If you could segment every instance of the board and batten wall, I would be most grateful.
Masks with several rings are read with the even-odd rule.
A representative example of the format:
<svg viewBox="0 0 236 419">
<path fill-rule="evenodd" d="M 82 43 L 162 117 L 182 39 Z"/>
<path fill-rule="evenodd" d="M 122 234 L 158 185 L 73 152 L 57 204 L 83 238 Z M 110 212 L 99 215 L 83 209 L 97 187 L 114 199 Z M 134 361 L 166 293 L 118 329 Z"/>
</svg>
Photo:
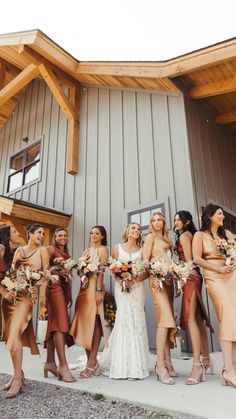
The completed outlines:
<svg viewBox="0 0 236 419">
<path fill-rule="evenodd" d="M 221 127 L 215 123 L 213 118 L 208 113 L 201 104 L 185 96 L 186 119 L 188 130 L 189 145 L 194 188 L 195 192 L 196 206 L 199 216 L 199 226 L 200 224 L 200 217 L 202 209 L 208 202 L 222 206 L 227 211 L 236 217 L 236 185 L 235 181 L 236 177 L 236 140 L 231 136 L 226 127 Z M 211 302 L 208 298 L 209 310 L 215 333 L 212 337 L 213 350 L 219 350 L 218 335 L 218 322 Z"/>
<path fill-rule="evenodd" d="M 25 187 L 10 196 L 49 207 L 72 214 L 70 225 L 70 248 L 74 259 L 78 258 L 88 243 L 90 227 L 96 224 L 104 224 L 108 233 L 108 244 L 111 251 L 115 243 L 120 242 L 123 230 L 127 222 L 127 211 L 142 207 L 168 199 L 169 204 L 170 228 L 173 228 L 173 216 L 178 209 L 189 209 L 195 216 L 195 208 L 189 154 L 183 95 L 156 92 L 136 91 L 124 89 L 100 88 L 85 86 L 81 88 L 79 165 L 79 173 L 75 176 L 67 175 L 65 167 L 67 139 L 67 121 L 48 88 L 42 80 L 34 80 L 29 86 L 13 114 L 0 132 L 0 193 L 6 195 L 7 180 L 10 156 L 26 146 L 22 139 L 27 136 L 29 140 L 28 144 L 43 137 L 42 171 L 40 181 Z M 150 347 L 155 347 L 155 314 L 147 283 L 146 287 L 147 295 L 146 310 L 150 343 Z M 79 287 L 79 281 L 73 281 L 73 294 L 75 300 Z M 110 277 L 106 276 L 106 286 L 110 287 Z"/>
</svg>

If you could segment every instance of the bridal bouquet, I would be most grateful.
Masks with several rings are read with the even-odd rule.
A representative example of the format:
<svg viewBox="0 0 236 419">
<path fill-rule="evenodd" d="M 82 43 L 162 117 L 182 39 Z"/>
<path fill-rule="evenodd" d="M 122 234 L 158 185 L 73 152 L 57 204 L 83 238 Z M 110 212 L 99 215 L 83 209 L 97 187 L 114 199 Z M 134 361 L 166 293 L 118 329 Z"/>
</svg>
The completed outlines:
<svg viewBox="0 0 236 419">
<path fill-rule="evenodd" d="M 155 277 L 155 286 L 158 292 L 164 291 L 163 290 L 164 286 L 164 282 L 168 280 L 173 280 L 175 273 L 174 269 L 176 265 L 172 260 L 170 255 L 167 253 L 157 259 L 154 259 L 150 261 L 149 266 L 149 273 Z"/>
<path fill-rule="evenodd" d="M 230 265 L 232 261 L 233 258 L 236 258 L 236 243 L 234 240 L 230 240 L 220 239 L 216 241 L 216 243 L 219 249 L 221 254 L 225 257 L 226 261 L 226 265 Z"/>
<path fill-rule="evenodd" d="M 174 269 L 174 274 L 175 272 L 174 279 L 174 280 L 176 284 L 176 296 L 178 296 L 182 294 L 184 285 L 186 284 L 187 279 L 189 276 L 192 270 L 196 265 L 192 261 L 188 262 L 182 261 L 178 264 L 175 264 Z"/>
<path fill-rule="evenodd" d="M 117 260 L 113 259 L 109 259 L 107 266 L 113 275 L 119 277 L 119 278 L 121 282 L 121 288 L 122 292 L 130 292 L 132 291 L 132 287 L 133 286 L 129 285 L 129 281 L 134 280 L 138 276 L 145 272 L 145 265 L 144 261 L 140 258 L 136 258 L 138 259 L 127 261 L 129 262 L 121 262 Z"/>
<path fill-rule="evenodd" d="M 59 271 L 63 269 L 65 269 L 69 271 L 69 274 L 67 275 L 63 275 L 63 276 L 65 279 L 67 281 L 72 279 L 72 270 L 77 268 L 77 264 L 72 258 L 64 259 L 62 257 L 58 257 L 53 260 L 53 265 L 50 269 L 51 273 L 53 271 Z"/>
<path fill-rule="evenodd" d="M 79 277 L 80 275 L 81 282 L 81 286 L 84 290 L 88 287 L 89 283 L 89 278 L 99 270 L 100 264 L 99 256 L 93 257 L 92 259 L 90 255 L 85 255 L 81 257 L 80 257 L 78 262 L 77 265 L 77 270 Z"/>
<path fill-rule="evenodd" d="M 16 302 L 16 296 L 18 292 L 22 289 L 20 284 L 18 284 L 11 278 L 16 275 L 12 274 L 13 270 L 10 274 L 8 271 L 5 275 L 4 279 L 1 281 L 1 285 L 3 286 L 6 291 L 13 292 L 15 296 L 13 300 L 13 303 L 15 306 Z"/>
</svg>

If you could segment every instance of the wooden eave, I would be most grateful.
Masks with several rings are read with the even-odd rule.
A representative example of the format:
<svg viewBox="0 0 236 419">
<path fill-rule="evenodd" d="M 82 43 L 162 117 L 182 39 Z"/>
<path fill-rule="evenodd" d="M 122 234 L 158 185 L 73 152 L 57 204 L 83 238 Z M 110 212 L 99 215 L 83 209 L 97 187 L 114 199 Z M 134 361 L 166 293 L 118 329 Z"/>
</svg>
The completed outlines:
<svg viewBox="0 0 236 419">
<path fill-rule="evenodd" d="M 236 38 L 169 60 L 161 62 L 79 62 L 39 30 L 34 30 L 0 36 L 0 127 L 4 125 L 19 100 L 25 88 L 33 77 L 40 77 L 45 80 L 69 121 L 67 160 L 67 172 L 74 174 L 78 172 L 78 152 L 79 109 L 78 92 L 80 84 L 121 88 L 152 90 L 179 94 L 182 90 L 195 100 L 203 101 L 212 114 L 217 123 L 226 125 L 229 123 L 232 130 L 236 121 Z M 61 84 L 69 87 L 69 98 L 65 97 Z"/>
</svg>

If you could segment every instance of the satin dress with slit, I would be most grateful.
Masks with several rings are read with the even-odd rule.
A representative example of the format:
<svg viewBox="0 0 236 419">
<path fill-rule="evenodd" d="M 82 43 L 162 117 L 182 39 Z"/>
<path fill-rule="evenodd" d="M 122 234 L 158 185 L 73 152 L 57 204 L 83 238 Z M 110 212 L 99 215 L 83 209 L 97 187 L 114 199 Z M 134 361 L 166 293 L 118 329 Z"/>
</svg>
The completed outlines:
<svg viewBox="0 0 236 419">
<path fill-rule="evenodd" d="M 157 290 L 155 276 L 151 274 L 149 280 L 151 294 L 155 308 L 156 318 L 156 322 L 158 327 L 168 328 L 168 343 L 170 348 L 174 348 L 176 341 L 175 336 L 177 330 L 174 315 L 174 284 L 172 279 L 167 279 L 164 283 L 162 292 Z M 166 241 L 154 237 L 154 243 L 155 249 L 158 255 L 155 259 L 164 255 L 165 252 L 169 250 L 169 247 Z"/>
<path fill-rule="evenodd" d="M 17 294 L 16 300 L 16 304 L 11 303 L 9 304 L 5 299 L 3 302 L 3 309 L 5 320 L 5 325 L 3 337 L 6 342 L 7 348 L 10 352 L 15 352 L 22 342 L 23 347 L 27 347 L 30 348 L 32 354 L 36 356 L 39 352 L 35 336 L 32 320 L 32 316 L 33 306 L 35 302 L 30 296 L 27 290 L 23 290 Z M 23 248 L 21 247 L 16 250 L 13 260 L 13 265 L 16 260 L 16 268 L 22 266 L 37 269 L 42 269 L 41 247 L 34 250 L 30 255 L 26 256 Z"/>
<path fill-rule="evenodd" d="M 115 324 L 108 341 L 108 345 L 104 350 L 99 359 L 103 374 L 115 379 L 125 379 L 129 378 L 138 379 L 143 379 L 149 376 L 148 362 L 150 357 L 149 352 L 148 340 L 144 308 L 145 298 L 144 285 L 143 281 L 135 284 L 132 288 L 131 292 L 122 292 L 121 286 L 115 281 L 115 298 L 117 307 Z M 142 257 L 142 251 L 140 250 L 130 255 L 123 249 L 121 244 L 118 244 L 118 260 L 121 262 L 126 262 Z"/>
<path fill-rule="evenodd" d="M 210 320 L 203 302 L 201 291 L 202 291 L 203 278 L 198 267 L 195 267 L 192 271 L 188 277 L 186 283 L 183 288 L 181 307 L 180 324 L 181 329 L 186 330 L 188 327 L 189 316 L 190 310 L 190 306 L 193 293 L 195 292 L 197 300 L 197 313 L 210 329 L 213 334 L 214 330 L 210 322 Z M 184 252 L 182 246 L 180 242 L 177 243 L 176 251 L 178 255 L 180 261 L 186 262 Z"/>
<path fill-rule="evenodd" d="M 73 318 L 70 329 L 70 333 L 73 337 L 76 343 L 82 347 L 86 349 L 91 350 L 94 331 L 95 325 L 96 316 L 98 315 L 101 322 L 102 333 L 107 343 L 107 335 L 104 324 L 104 311 L 103 300 L 100 304 L 96 304 L 96 293 L 97 275 L 95 272 L 89 279 L 87 288 L 83 288 L 81 287 L 76 301 L 74 317 Z M 89 248 L 83 253 L 89 254 L 92 258 L 100 255 L 99 249 L 94 254 L 91 248 Z M 101 265 L 99 269 L 102 269 Z"/>
<path fill-rule="evenodd" d="M 222 274 L 208 269 L 204 269 L 204 276 L 206 288 L 214 307 L 219 323 L 219 339 L 232 342 L 236 342 L 236 269 L 232 272 Z M 225 266 L 225 258 L 220 252 L 215 240 L 208 233 L 204 232 L 202 233 L 203 253 L 203 258 L 207 261 L 219 266 Z"/>
<path fill-rule="evenodd" d="M 53 332 L 60 332 L 65 334 L 65 341 L 68 347 L 72 346 L 74 343 L 73 337 L 69 334 L 70 324 L 67 306 L 68 306 L 70 299 L 70 282 L 63 277 L 59 277 L 59 281 L 55 282 L 49 281 L 46 290 L 46 296 L 48 315 L 48 324 L 45 341 L 47 341 L 53 334 Z M 62 258 L 66 260 L 71 257 L 66 253 L 57 248 L 56 248 L 50 259 L 50 266 L 53 266 L 53 260 L 56 258 Z"/>
</svg>

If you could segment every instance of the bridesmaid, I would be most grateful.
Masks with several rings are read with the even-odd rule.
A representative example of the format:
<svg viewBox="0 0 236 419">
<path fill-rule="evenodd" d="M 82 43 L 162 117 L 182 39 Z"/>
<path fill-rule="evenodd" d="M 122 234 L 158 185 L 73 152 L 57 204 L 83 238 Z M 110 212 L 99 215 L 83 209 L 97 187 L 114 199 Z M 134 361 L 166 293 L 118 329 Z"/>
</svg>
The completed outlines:
<svg viewBox="0 0 236 419">
<path fill-rule="evenodd" d="M 19 235 L 16 229 L 12 226 L 7 225 L 0 228 L 0 243 L 2 246 L 2 252 L 0 258 L 0 283 L 4 279 L 6 272 L 10 270 L 11 265 L 14 251 L 16 247 L 19 243 Z M 11 311 L 11 306 L 13 302 L 14 296 L 15 298 L 15 293 L 7 290 L 0 284 L 0 293 L 2 301 L 2 310 L 1 314 L 2 320 L 2 335 L 4 340 L 5 330 L 5 324 L 8 320 L 8 316 Z M 8 383 L 4 387 L 5 390 L 9 390 L 11 386 L 13 381 L 13 376 Z"/>
<path fill-rule="evenodd" d="M 149 352 L 148 341 L 144 308 L 145 298 L 144 285 L 143 281 L 149 276 L 145 272 L 129 282 L 133 289 L 128 293 L 122 291 L 119 277 L 116 277 L 115 290 L 115 296 L 117 308 L 115 324 L 108 342 L 108 346 L 101 355 L 100 362 L 101 366 L 109 377 L 115 379 L 143 379 L 149 376 L 148 364 Z M 123 263 L 133 260 L 142 258 L 142 250 L 141 246 L 142 240 L 140 225 L 136 223 L 130 223 L 126 228 L 123 235 L 123 243 L 115 245 L 113 253 L 113 258 Z"/>
<path fill-rule="evenodd" d="M 4 336 L 7 343 L 7 349 L 9 350 L 12 360 L 14 371 L 14 375 L 12 384 L 6 396 L 8 398 L 12 398 L 16 396 L 22 391 L 23 381 L 22 367 L 23 357 L 23 346 L 26 346 L 30 348 L 32 354 L 39 354 L 39 352 L 34 333 L 32 321 L 32 312 L 34 303 L 37 296 L 37 291 L 36 287 L 31 287 L 28 291 L 22 290 L 16 297 L 16 305 L 12 305 L 8 308 L 6 326 Z M 40 224 L 37 223 L 30 225 L 27 229 L 28 244 L 17 249 L 14 255 L 12 265 L 13 269 L 17 269 L 21 266 L 43 270 L 48 266 L 49 261 L 47 249 L 42 246 L 44 237 L 44 227 Z M 45 300 L 44 295 L 41 300 Z M 27 294 L 30 290 L 30 296 Z"/>
<path fill-rule="evenodd" d="M 236 387 L 236 373 L 235 369 L 236 361 L 236 281 L 235 261 L 227 265 L 225 258 L 220 251 L 217 242 L 222 239 L 228 241 L 234 240 L 230 231 L 225 230 L 224 225 L 224 214 L 222 208 L 216 205 L 209 204 L 203 209 L 202 216 L 202 220 L 201 231 L 196 233 L 193 240 L 193 255 L 195 263 L 204 268 L 205 285 L 214 306 L 219 322 L 219 339 L 224 362 L 224 367 L 222 373 L 222 384 Z"/>
<path fill-rule="evenodd" d="M 70 330 L 70 333 L 74 338 L 77 343 L 85 349 L 87 357 L 87 363 L 85 368 L 80 374 L 80 378 L 89 378 L 96 375 L 99 375 L 100 367 L 97 358 L 98 351 L 102 335 L 104 335 L 104 316 L 103 303 L 105 292 L 103 281 L 104 272 L 104 268 L 107 262 L 109 256 L 107 246 L 107 234 L 105 228 L 99 225 L 95 225 L 90 232 L 90 247 L 84 251 L 83 256 L 88 255 L 91 259 L 99 257 L 100 259 L 100 264 L 99 271 L 89 278 L 88 287 L 85 289 L 81 287 L 76 303 L 74 316 Z"/>
<path fill-rule="evenodd" d="M 200 383 L 200 381 L 204 381 L 205 372 L 210 366 L 212 369 L 212 361 L 209 356 L 209 352 L 206 325 L 213 331 L 205 308 L 203 302 L 201 294 L 202 284 L 203 280 L 199 268 L 197 267 L 192 270 L 183 289 L 180 322 L 180 327 L 184 330 L 188 329 L 190 336 L 193 352 L 193 364 L 191 374 L 187 380 L 186 384 L 190 385 Z M 174 220 L 174 230 L 176 234 L 176 238 L 175 249 L 179 257 L 179 261 L 185 261 L 189 262 L 193 260 L 192 249 L 192 242 L 196 229 L 190 212 L 183 210 L 176 212 Z M 202 351 L 202 362 L 201 364 L 200 357 Z"/>
<path fill-rule="evenodd" d="M 155 286 L 155 277 L 150 274 L 150 288 L 156 312 L 156 319 L 158 327 L 156 336 L 157 352 L 157 362 L 155 367 L 155 371 L 158 380 L 159 380 L 164 384 L 175 384 L 173 377 L 177 376 L 172 364 L 170 354 L 170 348 L 174 348 L 175 342 L 176 326 L 174 316 L 173 302 L 174 298 L 174 286 L 173 281 L 165 281 L 163 291 L 158 292 Z M 166 225 L 166 219 L 162 213 L 156 212 L 151 215 L 149 227 L 150 233 L 148 234 L 144 243 L 143 252 L 143 257 L 145 261 L 149 261 L 153 259 L 157 259 L 164 255 L 167 251 L 172 249 L 173 246 L 170 239 Z"/>
<path fill-rule="evenodd" d="M 74 344 L 73 338 L 69 333 L 69 323 L 68 308 L 72 305 L 71 287 L 68 270 L 63 269 L 60 271 L 51 272 L 59 275 L 59 282 L 49 282 L 46 289 L 46 295 L 48 315 L 48 326 L 45 341 L 47 349 L 47 359 L 44 365 L 44 376 L 48 378 L 48 372 L 50 372 L 66 382 L 72 382 L 77 380 L 72 375 L 69 369 L 65 354 L 65 343 L 69 347 Z M 50 266 L 53 266 L 53 260 L 56 258 L 62 258 L 66 261 L 70 257 L 68 250 L 68 234 L 67 230 L 60 228 L 55 230 L 53 241 L 53 245 L 48 247 L 50 259 Z M 55 348 L 56 350 L 59 362 L 59 367 L 56 366 L 55 357 Z"/>
</svg>

